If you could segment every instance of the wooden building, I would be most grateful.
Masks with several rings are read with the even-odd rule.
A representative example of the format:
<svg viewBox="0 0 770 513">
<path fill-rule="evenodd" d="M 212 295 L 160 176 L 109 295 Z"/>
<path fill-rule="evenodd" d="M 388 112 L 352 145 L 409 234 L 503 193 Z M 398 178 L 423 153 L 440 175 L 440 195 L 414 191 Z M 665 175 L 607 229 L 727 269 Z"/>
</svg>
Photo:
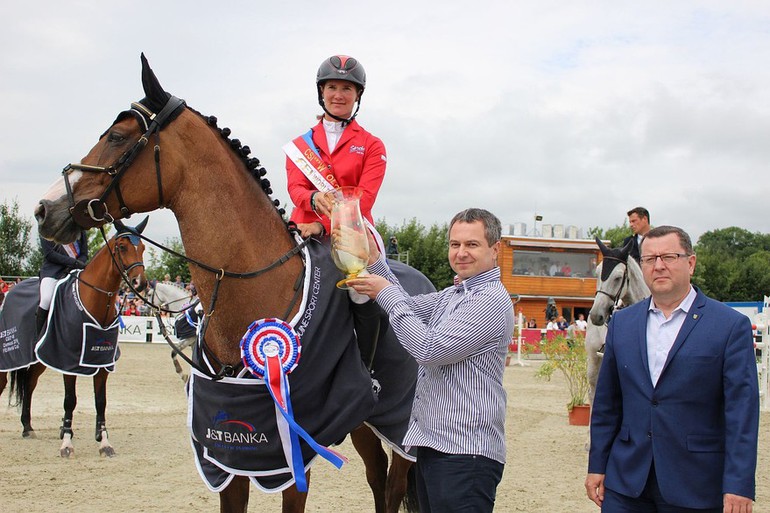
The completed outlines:
<svg viewBox="0 0 770 513">
<path fill-rule="evenodd" d="M 517 316 L 520 310 L 527 319 L 534 318 L 538 328 L 545 328 L 547 323 L 545 312 L 548 299 L 553 297 L 559 314 L 564 316 L 568 323 L 582 313 L 587 319 L 596 291 L 596 266 L 601 260 L 601 253 L 594 240 L 503 235 L 498 264 L 501 269 L 502 281 L 514 301 L 518 301 L 515 306 Z"/>
</svg>

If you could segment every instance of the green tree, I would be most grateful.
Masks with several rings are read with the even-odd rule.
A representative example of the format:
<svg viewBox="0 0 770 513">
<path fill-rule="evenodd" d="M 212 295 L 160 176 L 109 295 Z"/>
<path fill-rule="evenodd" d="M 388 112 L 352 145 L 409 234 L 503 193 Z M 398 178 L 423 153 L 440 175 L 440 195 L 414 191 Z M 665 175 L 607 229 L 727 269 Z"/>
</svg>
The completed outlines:
<svg viewBox="0 0 770 513">
<path fill-rule="evenodd" d="M 588 234 L 590 238 L 597 237 L 602 240 L 610 240 L 610 247 L 620 247 L 624 239 L 629 236 L 634 235 L 630 227 L 624 219 L 623 225 L 617 225 L 613 227 L 605 229 L 598 227 L 593 227 L 588 230 Z"/>
<path fill-rule="evenodd" d="M 190 279 L 190 273 L 186 260 L 171 253 L 153 248 L 147 248 L 145 256 L 145 262 L 147 263 L 146 274 L 148 279 L 162 280 L 167 273 L 173 282 L 177 275 L 179 274 L 184 282 L 189 283 Z M 179 237 L 174 237 L 164 240 L 163 245 L 182 255 L 185 255 L 184 247 Z"/>
<path fill-rule="evenodd" d="M 37 274 L 39 267 L 33 267 L 35 259 L 35 253 L 40 253 L 39 247 L 37 243 L 37 231 L 32 231 L 33 225 L 31 220 L 25 218 L 20 214 L 18 202 L 15 198 L 10 205 L 4 201 L 0 207 L 0 275 L 11 276 L 23 276 Z M 41 260 L 39 255 L 36 260 Z"/>
<path fill-rule="evenodd" d="M 720 301 L 755 301 L 770 293 L 770 235 L 750 232 L 737 226 L 709 231 L 701 235 L 694 249 L 697 255 L 697 261 L 693 282 L 708 295 Z"/>
<path fill-rule="evenodd" d="M 405 221 L 400 227 L 388 225 L 385 219 L 377 220 L 376 227 L 379 233 L 387 240 L 390 235 L 395 235 L 398 240 L 400 253 L 408 252 L 410 265 L 424 274 L 434 285 L 438 290 L 451 284 L 454 276 L 447 259 L 447 233 L 448 227 L 446 223 L 442 225 L 435 224 L 428 229 L 414 217 L 409 221 Z"/>
</svg>

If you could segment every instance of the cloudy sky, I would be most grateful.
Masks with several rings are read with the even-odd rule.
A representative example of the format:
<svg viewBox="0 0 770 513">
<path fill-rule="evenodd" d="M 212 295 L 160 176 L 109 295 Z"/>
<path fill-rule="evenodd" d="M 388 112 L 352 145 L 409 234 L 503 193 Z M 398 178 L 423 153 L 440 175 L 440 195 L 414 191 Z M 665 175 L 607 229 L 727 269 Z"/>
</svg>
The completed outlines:
<svg viewBox="0 0 770 513">
<path fill-rule="evenodd" d="M 680 224 L 696 238 L 705 231 L 732 226 L 768 233 L 770 145 L 770 5 L 765 1 L 487 1 L 258 1 L 208 2 L 196 1 L 32 1 L 2 4 L 0 15 L 5 22 L 0 35 L 0 91 L 3 100 L 0 145 L 0 203 L 16 201 L 31 220 L 34 204 L 67 163 L 82 158 L 120 111 L 142 97 L 139 54 L 144 51 L 165 89 L 204 114 L 215 115 L 264 162 L 277 199 L 287 204 L 282 144 L 310 128 L 318 111 L 314 81 L 319 62 L 334 53 L 353 55 L 366 67 L 368 82 L 358 120 L 386 143 L 389 161 L 385 181 L 373 213 L 393 225 L 415 217 L 425 225 L 445 222 L 456 212 L 471 205 L 488 208 L 506 224 L 525 222 L 531 230 L 535 212 L 552 224 L 608 227 L 623 223 L 627 209 L 641 204 L 651 211 L 652 224 Z M 167 212 L 152 214 L 148 234 L 161 240 L 178 234 L 173 217 Z"/>
</svg>

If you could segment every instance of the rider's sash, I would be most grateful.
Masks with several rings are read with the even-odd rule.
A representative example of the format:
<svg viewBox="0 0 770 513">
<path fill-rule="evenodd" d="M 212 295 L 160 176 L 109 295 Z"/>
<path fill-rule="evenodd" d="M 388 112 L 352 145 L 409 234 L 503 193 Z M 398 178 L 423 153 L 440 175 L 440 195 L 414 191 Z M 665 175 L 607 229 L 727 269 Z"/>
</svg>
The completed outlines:
<svg viewBox="0 0 770 513">
<path fill-rule="evenodd" d="M 333 174 L 326 172 L 328 168 L 316 150 L 312 141 L 312 129 L 306 133 L 283 146 L 283 150 L 289 158 L 320 192 L 328 192 L 333 190 L 339 186 Z"/>
<path fill-rule="evenodd" d="M 286 155 L 320 192 L 329 192 L 334 190 L 340 186 L 331 172 L 324 174 L 328 168 L 319 155 L 312 140 L 312 129 L 283 146 L 282 148 Z M 372 223 L 371 223 L 364 217 L 364 222 L 372 234 L 376 242 L 381 253 L 385 253 L 385 247 L 384 242 Z"/>
</svg>

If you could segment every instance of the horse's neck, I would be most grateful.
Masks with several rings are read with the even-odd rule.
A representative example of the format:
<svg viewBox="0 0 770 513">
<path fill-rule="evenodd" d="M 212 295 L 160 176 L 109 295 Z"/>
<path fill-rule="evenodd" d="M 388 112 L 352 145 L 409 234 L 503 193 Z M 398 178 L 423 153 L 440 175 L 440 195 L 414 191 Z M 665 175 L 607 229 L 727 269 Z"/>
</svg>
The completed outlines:
<svg viewBox="0 0 770 513">
<path fill-rule="evenodd" d="M 630 257 L 627 266 L 628 276 L 628 280 L 626 288 L 626 292 L 623 296 L 622 300 L 626 306 L 634 304 L 642 300 L 651 294 L 644 280 L 643 274 L 638 264 Z"/>
<path fill-rule="evenodd" d="M 81 302 L 94 318 L 99 321 L 105 326 L 110 324 L 116 318 L 117 314 L 114 304 L 115 296 L 120 288 L 121 276 L 115 267 L 107 245 L 105 245 L 88 264 L 80 275 L 81 281 L 86 283 L 78 286 Z M 101 291 L 112 292 L 112 297 Z"/>
<path fill-rule="evenodd" d="M 295 246 L 281 217 L 268 197 L 228 147 L 222 151 L 213 150 L 207 153 L 207 159 L 218 158 L 217 162 L 199 163 L 200 169 L 185 169 L 184 182 L 170 206 L 177 219 L 186 255 L 211 267 L 235 273 L 248 273 L 268 266 Z M 207 343 L 224 363 L 240 361 L 237 341 L 241 338 L 249 324 L 256 319 L 267 317 L 284 317 L 294 297 L 294 286 L 303 267 L 300 257 L 295 257 L 258 277 L 243 279 L 224 278 L 220 283 L 214 307 L 216 314 L 211 316 L 206 334 Z M 192 278 L 206 313 L 209 313 L 217 275 L 190 263 Z M 291 316 L 297 311 L 296 305 L 292 310 Z"/>
</svg>

